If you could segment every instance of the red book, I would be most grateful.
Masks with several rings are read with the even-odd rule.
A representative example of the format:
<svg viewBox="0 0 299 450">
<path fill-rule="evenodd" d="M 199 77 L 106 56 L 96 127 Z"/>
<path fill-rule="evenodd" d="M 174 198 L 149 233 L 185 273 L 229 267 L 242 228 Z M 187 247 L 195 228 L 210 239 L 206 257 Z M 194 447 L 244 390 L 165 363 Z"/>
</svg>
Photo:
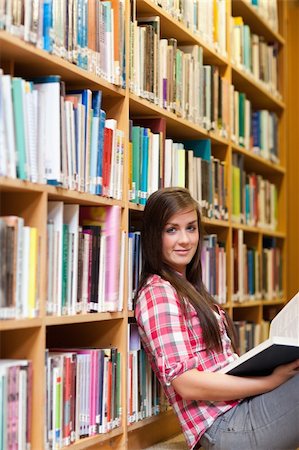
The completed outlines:
<svg viewBox="0 0 299 450">
<path fill-rule="evenodd" d="M 112 150 L 113 134 L 113 130 L 105 127 L 104 130 L 103 156 L 103 195 L 108 197 L 110 178 L 111 160 Z"/>
</svg>

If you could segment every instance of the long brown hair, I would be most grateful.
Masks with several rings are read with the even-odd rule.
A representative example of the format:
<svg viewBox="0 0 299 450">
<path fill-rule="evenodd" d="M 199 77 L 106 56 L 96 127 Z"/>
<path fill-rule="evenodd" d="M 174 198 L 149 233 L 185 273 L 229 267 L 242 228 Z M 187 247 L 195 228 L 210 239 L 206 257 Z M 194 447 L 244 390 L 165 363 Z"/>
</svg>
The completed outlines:
<svg viewBox="0 0 299 450">
<path fill-rule="evenodd" d="M 188 299 L 195 309 L 199 317 L 203 333 L 203 338 L 208 349 L 222 350 L 222 345 L 220 332 L 217 320 L 214 313 L 215 307 L 215 300 L 208 292 L 205 287 L 202 280 L 201 249 L 203 230 L 199 208 L 197 203 L 192 197 L 188 189 L 177 187 L 168 188 L 160 189 L 151 194 L 147 201 L 144 211 L 143 218 L 143 228 L 141 232 L 142 258 L 142 268 L 140 280 L 136 295 L 136 298 L 150 275 L 156 274 L 165 280 L 170 282 L 177 292 L 183 307 L 184 305 L 184 299 Z M 170 217 L 177 213 L 191 207 L 196 210 L 200 240 L 195 255 L 187 266 L 186 271 L 186 278 L 180 276 L 169 266 L 163 261 L 162 252 L 162 232 Z M 226 316 L 227 322 L 226 329 L 235 349 L 235 335 L 233 325 L 229 316 Z"/>
</svg>

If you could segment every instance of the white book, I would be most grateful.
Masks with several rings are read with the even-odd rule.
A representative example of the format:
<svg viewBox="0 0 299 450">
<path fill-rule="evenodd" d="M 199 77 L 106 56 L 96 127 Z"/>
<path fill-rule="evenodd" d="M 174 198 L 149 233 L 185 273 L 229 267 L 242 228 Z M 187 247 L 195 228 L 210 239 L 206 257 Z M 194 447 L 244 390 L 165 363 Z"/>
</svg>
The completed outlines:
<svg viewBox="0 0 299 450">
<path fill-rule="evenodd" d="M 127 234 L 124 230 L 121 232 L 120 251 L 120 259 L 119 280 L 119 285 L 118 304 L 117 311 L 121 311 L 123 310 L 124 302 L 124 280 L 125 260 L 125 254 L 126 240 Z"/>
<path fill-rule="evenodd" d="M 133 293 L 133 233 L 129 233 L 128 240 L 128 266 L 127 264 L 128 269 L 127 280 L 128 280 L 127 291 L 127 300 L 128 310 L 131 311 L 133 310 L 133 305 L 132 301 Z"/>
<path fill-rule="evenodd" d="M 38 116 L 37 112 L 38 104 L 38 91 L 34 90 L 34 91 L 28 89 L 25 94 L 26 99 L 25 103 L 26 113 L 26 125 L 27 129 L 28 149 L 28 178 L 33 182 L 38 182 L 39 177 L 38 174 L 38 149 L 37 144 L 38 122 Z"/>
<path fill-rule="evenodd" d="M 4 133 L 6 148 L 6 175 L 12 178 L 16 178 L 16 153 L 15 130 L 15 126 L 13 108 L 12 94 L 11 77 L 10 75 L 2 75 L 0 79 L 2 81 L 3 109 Z"/>
<path fill-rule="evenodd" d="M 38 126 L 38 147 L 42 155 L 44 162 L 44 177 L 48 182 L 59 183 L 61 180 L 61 174 L 60 170 L 61 166 L 60 141 L 60 81 L 51 82 L 35 83 L 33 88 L 39 91 L 38 114 L 39 121 Z"/>
<path fill-rule="evenodd" d="M 284 307 L 275 317 L 270 324 L 269 338 L 244 354 L 231 363 L 220 370 L 221 373 L 226 373 L 239 376 L 261 376 L 270 374 L 277 366 L 291 362 L 299 358 L 299 291 Z"/>
<path fill-rule="evenodd" d="M 148 189 L 148 195 L 158 190 L 159 186 L 159 176 L 160 154 L 160 135 L 156 133 L 152 133 L 151 136 L 151 160 L 149 161 L 150 165 L 149 182 L 150 189 Z"/>
<path fill-rule="evenodd" d="M 115 158 L 116 156 L 115 178 L 114 198 L 120 200 L 122 199 L 123 185 L 123 179 L 124 157 L 124 132 L 121 130 L 117 129 L 116 132 L 116 153 Z"/>
<path fill-rule="evenodd" d="M 171 139 L 165 139 L 165 149 L 164 170 L 164 187 L 170 187 L 172 184 L 172 154 L 173 140 Z"/>
<path fill-rule="evenodd" d="M 107 236 L 102 233 L 101 235 L 100 246 L 99 270 L 98 301 L 98 312 L 102 312 L 105 311 L 105 301 L 106 279 L 106 240 Z"/>
<path fill-rule="evenodd" d="M 49 201 L 48 204 L 48 221 L 53 222 L 54 228 L 54 242 L 55 254 L 53 264 L 55 268 L 53 275 L 53 280 L 54 288 L 52 298 L 48 298 L 49 306 L 48 310 L 50 309 L 54 314 L 61 315 L 62 287 L 62 247 L 63 225 L 63 202 L 57 201 Z"/>
</svg>

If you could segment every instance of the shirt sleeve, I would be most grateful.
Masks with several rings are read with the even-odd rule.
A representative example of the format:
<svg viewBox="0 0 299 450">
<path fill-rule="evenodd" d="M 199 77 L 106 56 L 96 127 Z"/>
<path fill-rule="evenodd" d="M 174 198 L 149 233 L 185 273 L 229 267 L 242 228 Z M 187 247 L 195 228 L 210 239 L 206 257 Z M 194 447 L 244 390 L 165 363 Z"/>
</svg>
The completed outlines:
<svg viewBox="0 0 299 450">
<path fill-rule="evenodd" d="M 137 320 L 145 336 L 147 346 L 153 357 L 163 383 L 169 385 L 174 378 L 186 371 L 198 367 L 200 356 L 193 354 L 188 331 L 188 324 L 184 315 L 182 309 L 177 293 L 168 282 L 146 286 L 139 304 L 140 307 L 139 316 Z"/>
</svg>

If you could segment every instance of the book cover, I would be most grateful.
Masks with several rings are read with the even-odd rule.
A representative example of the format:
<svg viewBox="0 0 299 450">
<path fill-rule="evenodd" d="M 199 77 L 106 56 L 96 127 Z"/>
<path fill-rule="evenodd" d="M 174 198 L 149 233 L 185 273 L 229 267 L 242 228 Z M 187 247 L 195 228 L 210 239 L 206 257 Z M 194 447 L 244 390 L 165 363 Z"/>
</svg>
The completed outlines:
<svg viewBox="0 0 299 450">
<path fill-rule="evenodd" d="M 277 366 L 291 362 L 299 358 L 299 291 L 273 319 L 270 325 L 270 329 L 269 338 L 244 354 L 234 361 L 220 370 L 220 372 L 238 376 L 265 376 L 271 373 Z"/>
<path fill-rule="evenodd" d="M 84 227 L 84 225 L 97 225 L 101 227 L 102 232 L 106 237 L 105 271 L 105 298 L 104 302 L 105 306 L 105 311 L 117 311 L 118 307 L 119 286 L 120 248 L 120 226 L 121 210 L 119 206 L 100 206 L 98 207 L 82 207 L 80 210 L 80 221 Z"/>
</svg>

